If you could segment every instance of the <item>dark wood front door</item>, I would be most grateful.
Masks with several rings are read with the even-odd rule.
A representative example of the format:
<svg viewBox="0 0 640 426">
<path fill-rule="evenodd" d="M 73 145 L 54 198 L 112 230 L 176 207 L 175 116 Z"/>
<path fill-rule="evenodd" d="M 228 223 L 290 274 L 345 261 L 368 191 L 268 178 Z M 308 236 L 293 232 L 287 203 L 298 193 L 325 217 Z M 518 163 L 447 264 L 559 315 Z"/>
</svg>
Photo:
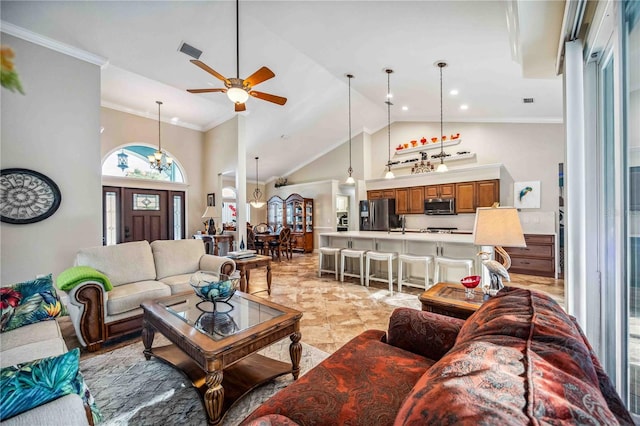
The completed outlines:
<svg viewBox="0 0 640 426">
<path fill-rule="evenodd" d="M 167 191 L 140 189 L 124 188 L 123 207 L 124 242 L 147 240 L 151 242 L 155 240 L 168 238 L 168 219 L 169 211 Z"/>
<path fill-rule="evenodd" d="M 185 193 L 180 191 L 143 189 L 103 186 L 103 222 L 104 244 L 115 244 L 123 242 L 139 241 L 146 240 L 150 242 L 159 239 L 181 239 L 185 237 Z"/>
</svg>

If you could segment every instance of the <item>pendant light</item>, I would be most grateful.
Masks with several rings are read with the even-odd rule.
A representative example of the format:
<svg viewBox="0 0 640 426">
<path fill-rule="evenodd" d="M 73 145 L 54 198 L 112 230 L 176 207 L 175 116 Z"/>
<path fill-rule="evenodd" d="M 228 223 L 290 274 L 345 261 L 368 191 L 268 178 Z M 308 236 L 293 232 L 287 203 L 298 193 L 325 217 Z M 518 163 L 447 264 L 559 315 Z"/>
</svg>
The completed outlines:
<svg viewBox="0 0 640 426">
<path fill-rule="evenodd" d="M 253 193 L 253 199 L 250 203 L 251 206 L 255 208 L 262 208 L 265 204 L 265 202 L 261 201 L 262 193 L 259 188 L 258 185 L 258 161 L 259 157 L 255 157 L 256 163 L 256 187 Z"/>
<path fill-rule="evenodd" d="M 435 172 L 448 172 L 448 167 L 444 164 L 444 160 L 445 154 L 443 148 L 443 96 L 442 73 L 442 69 L 448 66 L 446 62 L 442 61 L 438 61 L 435 65 L 439 67 L 440 77 L 440 137 L 441 151 L 439 155 L 440 159 L 440 163 L 437 168 Z"/>
<path fill-rule="evenodd" d="M 392 104 L 390 100 L 392 96 L 390 90 L 390 75 L 394 71 L 391 69 L 384 69 L 387 74 L 387 95 L 385 103 L 387 104 L 388 120 L 388 159 L 387 166 L 388 170 L 385 175 L 385 179 L 392 179 L 395 177 L 391 169 L 390 152 L 391 154 L 390 141 L 390 108 Z"/>
<path fill-rule="evenodd" d="M 352 143 L 351 120 L 351 79 L 355 77 L 351 74 L 346 74 L 349 83 L 348 88 L 349 88 L 348 97 L 348 107 L 349 109 L 348 114 L 349 120 L 348 118 L 349 132 L 349 160 L 348 177 L 344 183 L 351 185 L 355 184 L 355 180 L 352 176 L 353 171 L 352 166 Z"/>
<path fill-rule="evenodd" d="M 164 152 L 161 147 L 161 131 L 160 106 L 164 103 L 160 101 L 155 101 L 158 105 L 158 150 L 153 154 L 148 156 L 148 160 L 150 164 L 151 169 L 155 169 L 159 172 L 165 172 L 172 168 L 173 159 Z"/>
</svg>

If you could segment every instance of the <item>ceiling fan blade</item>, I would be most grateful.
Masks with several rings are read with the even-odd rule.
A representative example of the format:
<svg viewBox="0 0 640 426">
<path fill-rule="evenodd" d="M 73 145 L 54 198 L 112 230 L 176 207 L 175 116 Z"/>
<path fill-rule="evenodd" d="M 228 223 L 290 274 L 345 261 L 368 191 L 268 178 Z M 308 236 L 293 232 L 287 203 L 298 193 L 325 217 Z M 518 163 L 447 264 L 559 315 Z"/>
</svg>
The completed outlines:
<svg viewBox="0 0 640 426">
<path fill-rule="evenodd" d="M 256 91 L 252 91 L 248 93 L 254 97 L 280 105 L 284 105 L 287 101 L 287 98 L 282 97 L 266 93 Z"/>
<path fill-rule="evenodd" d="M 227 79 L 216 71 L 211 68 L 207 65 L 199 60 L 193 59 L 190 62 L 222 81 L 226 83 Z"/>
<path fill-rule="evenodd" d="M 262 67 L 250 76 L 244 80 L 249 86 L 253 87 L 271 78 L 275 77 L 275 75 L 270 69 L 266 67 Z"/>
<path fill-rule="evenodd" d="M 226 93 L 227 89 L 223 88 L 212 88 L 210 89 L 187 89 L 188 92 L 193 93 L 204 93 L 221 92 Z"/>
<path fill-rule="evenodd" d="M 243 103 L 236 103 L 235 106 L 235 112 L 241 112 L 246 110 L 246 105 Z"/>
</svg>

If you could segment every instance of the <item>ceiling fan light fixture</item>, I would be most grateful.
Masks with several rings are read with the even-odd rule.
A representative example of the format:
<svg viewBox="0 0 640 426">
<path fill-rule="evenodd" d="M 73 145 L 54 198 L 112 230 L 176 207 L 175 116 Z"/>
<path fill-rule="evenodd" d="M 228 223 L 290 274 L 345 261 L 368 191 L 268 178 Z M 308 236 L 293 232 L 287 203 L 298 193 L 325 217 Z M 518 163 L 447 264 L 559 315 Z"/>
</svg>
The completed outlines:
<svg viewBox="0 0 640 426">
<path fill-rule="evenodd" d="M 233 102 L 237 104 L 245 103 L 248 99 L 249 97 L 249 93 L 243 89 L 241 88 L 236 87 L 232 87 L 227 90 L 227 95 L 229 99 Z"/>
</svg>

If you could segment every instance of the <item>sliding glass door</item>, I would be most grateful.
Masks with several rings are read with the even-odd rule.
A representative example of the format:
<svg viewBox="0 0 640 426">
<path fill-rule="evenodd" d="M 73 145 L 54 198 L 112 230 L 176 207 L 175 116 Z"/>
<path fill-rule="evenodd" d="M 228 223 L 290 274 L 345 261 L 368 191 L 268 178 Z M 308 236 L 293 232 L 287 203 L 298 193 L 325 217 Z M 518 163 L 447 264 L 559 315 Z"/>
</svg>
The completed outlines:
<svg viewBox="0 0 640 426">
<path fill-rule="evenodd" d="M 623 189 L 625 253 L 623 273 L 626 277 L 626 286 L 628 297 L 627 357 L 629 370 L 628 389 L 628 407 L 635 415 L 640 415 L 640 1 L 625 1 L 623 10 L 622 53 L 624 60 L 624 78 L 621 87 L 624 109 L 622 153 L 625 159 L 624 168 L 625 181 Z"/>
</svg>

